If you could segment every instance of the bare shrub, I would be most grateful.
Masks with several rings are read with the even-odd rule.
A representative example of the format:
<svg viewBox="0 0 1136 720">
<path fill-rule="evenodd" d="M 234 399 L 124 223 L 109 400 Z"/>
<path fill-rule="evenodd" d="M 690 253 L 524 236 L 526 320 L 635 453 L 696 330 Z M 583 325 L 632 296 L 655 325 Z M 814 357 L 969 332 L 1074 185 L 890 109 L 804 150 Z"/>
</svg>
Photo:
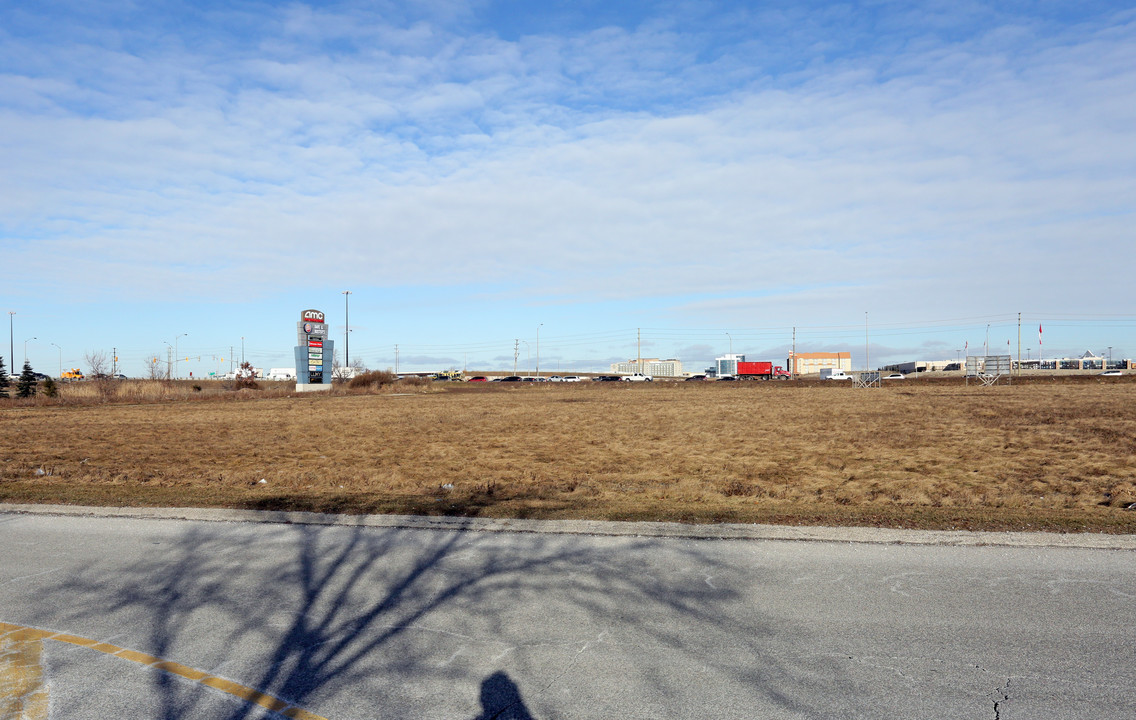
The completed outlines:
<svg viewBox="0 0 1136 720">
<path fill-rule="evenodd" d="M 242 363 L 236 374 L 236 379 L 234 385 L 235 389 L 258 389 L 259 387 L 255 379 L 255 370 L 248 361 Z"/>
<path fill-rule="evenodd" d="M 161 380 L 167 378 L 167 372 L 162 369 L 162 365 L 159 360 L 156 354 L 148 357 L 146 361 L 146 378 L 150 380 Z"/>
<path fill-rule="evenodd" d="M 348 387 L 354 389 L 377 387 L 392 385 L 399 379 L 394 373 L 389 370 L 371 371 L 356 375 L 348 382 Z"/>
<path fill-rule="evenodd" d="M 105 351 L 92 351 L 86 353 L 84 357 L 88 368 L 88 381 L 94 384 L 100 396 L 104 399 L 110 399 L 115 395 L 113 384 L 114 379 L 110 375 L 111 363 Z"/>
<path fill-rule="evenodd" d="M 84 357 L 88 368 L 88 377 L 92 379 L 97 379 L 104 378 L 109 374 L 110 368 L 110 362 L 107 355 L 104 351 L 92 351 L 86 353 Z"/>
</svg>

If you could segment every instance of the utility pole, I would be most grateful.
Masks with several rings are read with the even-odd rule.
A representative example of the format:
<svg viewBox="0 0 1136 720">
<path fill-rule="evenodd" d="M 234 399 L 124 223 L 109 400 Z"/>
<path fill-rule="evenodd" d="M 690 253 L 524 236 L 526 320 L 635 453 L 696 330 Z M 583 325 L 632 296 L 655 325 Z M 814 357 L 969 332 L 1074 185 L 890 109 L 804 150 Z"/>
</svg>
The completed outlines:
<svg viewBox="0 0 1136 720">
<path fill-rule="evenodd" d="M 540 375 L 539 370 L 540 348 L 539 343 L 540 333 L 540 329 L 543 325 L 543 323 L 538 325 L 536 337 L 536 376 L 539 380 Z"/>
<path fill-rule="evenodd" d="M 1018 339 L 1017 337 L 1018 345 L 1017 353 L 1018 367 L 1018 374 L 1020 378 L 1021 372 L 1021 360 L 1020 356 L 1021 350 L 1021 311 L 1018 314 Z"/>
<path fill-rule="evenodd" d="M 399 363 L 399 347 L 396 343 L 394 347 L 395 349 L 395 374 L 398 375 Z"/>
<path fill-rule="evenodd" d="M 865 371 L 870 371 L 869 342 L 868 317 L 868 313 L 866 310 L 865 315 Z"/>
<path fill-rule="evenodd" d="M 59 352 L 59 373 L 58 377 L 61 379 L 62 375 L 61 365 L 62 367 L 61 358 L 61 347 L 53 342 L 49 344 L 56 346 Z"/>
<path fill-rule="evenodd" d="M 117 368 L 116 364 L 117 360 L 117 348 L 112 346 L 112 377 L 117 377 Z"/>
<path fill-rule="evenodd" d="M 641 328 L 637 328 L 637 362 L 638 372 L 643 375 L 643 370 L 641 352 Z"/>
<path fill-rule="evenodd" d="M 350 367 L 349 348 L 349 334 L 350 330 L 349 325 L 349 296 L 352 291 L 343 291 L 345 298 L 345 370 Z"/>
<path fill-rule="evenodd" d="M 790 368 L 790 377 L 795 379 L 797 362 L 795 348 L 795 337 L 796 329 L 794 325 L 792 335 L 792 346 Z"/>
<path fill-rule="evenodd" d="M 16 314 L 15 311 L 9 311 L 10 321 L 10 345 L 9 368 L 9 373 L 14 374 L 15 363 L 14 358 L 14 325 L 13 316 Z"/>
<path fill-rule="evenodd" d="M 243 335 L 241 339 L 242 341 L 242 366 L 244 365 L 245 361 L 245 338 Z"/>
<path fill-rule="evenodd" d="M 233 346 L 230 346 L 230 371 L 228 372 L 232 373 L 233 371 L 234 354 L 234 350 Z"/>
<path fill-rule="evenodd" d="M 517 365 L 519 353 L 519 339 L 515 339 L 514 354 L 514 368 L 513 375 L 516 375 L 517 369 Z"/>
</svg>

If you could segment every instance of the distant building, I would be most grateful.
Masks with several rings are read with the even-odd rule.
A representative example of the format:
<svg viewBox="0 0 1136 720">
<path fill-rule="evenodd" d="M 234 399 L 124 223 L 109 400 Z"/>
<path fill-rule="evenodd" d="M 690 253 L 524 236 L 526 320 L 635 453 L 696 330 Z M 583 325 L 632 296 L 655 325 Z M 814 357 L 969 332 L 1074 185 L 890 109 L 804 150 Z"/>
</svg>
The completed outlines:
<svg viewBox="0 0 1136 720">
<path fill-rule="evenodd" d="M 740 362 L 745 362 L 746 358 L 744 354 L 735 354 L 731 353 L 715 358 L 715 367 L 707 369 L 707 375 L 720 377 L 725 376 L 733 376 L 737 374 L 737 364 Z"/>
<path fill-rule="evenodd" d="M 639 372 L 654 377 L 681 377 L 683 373 L 681 360 L 672 359 L 644 358 L 640 361 L 632 359 L 625 362 L 611 364 L 611 372 L 617 374 L 630 374 Z"/>
<path fill-rule="evenodd" d="M 791 354 L 787 361 L 789 369 L 794 376 L 798 375 L 819 374 L 822 369 L 838 369 L 851 372 L 851 352 L 838 352 L 834 353 L 820 352 L 813 353 L 801 353 Z"/>
<path fill-rule="evenodd" d="M 886 365 L 879 368 L 881 371 L 896 372 L 906 375 L 914 373 L 934 371 L 959 370 L 964 364 L 959 360 L 945 359 L 947 360 L 913 361 Z"/>
</svg>

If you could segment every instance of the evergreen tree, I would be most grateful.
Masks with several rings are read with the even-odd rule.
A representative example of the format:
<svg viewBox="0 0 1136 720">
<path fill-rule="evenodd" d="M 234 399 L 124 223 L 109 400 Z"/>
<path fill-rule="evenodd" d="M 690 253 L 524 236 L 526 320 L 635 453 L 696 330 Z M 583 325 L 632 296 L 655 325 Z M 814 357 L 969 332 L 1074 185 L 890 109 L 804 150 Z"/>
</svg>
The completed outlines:
<svg viewBox="0 0 1136 720">
<path fill-rule="evenodd" d="M 22 398 L 30 397 L 35 395 L 37 388 L 37 381 L 33 370 L 29 361 L 25 359 L 21 375 L 17 384 L 17 397 Z"/>
<path fill-rule="evenodd" d="M 0 356 L 0 397 L 5 398 L 9 397 L 8 387 L 9 389 L 9 376 L 2 356 Z"/>
</svg>

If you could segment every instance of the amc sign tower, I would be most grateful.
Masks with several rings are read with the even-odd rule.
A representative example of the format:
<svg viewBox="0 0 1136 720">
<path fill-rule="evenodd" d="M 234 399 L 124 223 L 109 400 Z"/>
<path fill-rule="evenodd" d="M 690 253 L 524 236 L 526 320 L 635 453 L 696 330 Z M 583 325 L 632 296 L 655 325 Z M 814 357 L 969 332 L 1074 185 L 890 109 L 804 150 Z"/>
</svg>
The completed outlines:
<svg viewBox="0 0 1136 720">
<path fill-rule="evenodd" d="M 297 324 L 298 343 L 295 349 L 297 391 L 307 391 L 330 390 L 332 381 L 332 365 L 334 349 L 334 341 L 328 339 L 327 325 L 323 311 L 309 309 L 302 312 L 301 319 Z"/>
</svg>

